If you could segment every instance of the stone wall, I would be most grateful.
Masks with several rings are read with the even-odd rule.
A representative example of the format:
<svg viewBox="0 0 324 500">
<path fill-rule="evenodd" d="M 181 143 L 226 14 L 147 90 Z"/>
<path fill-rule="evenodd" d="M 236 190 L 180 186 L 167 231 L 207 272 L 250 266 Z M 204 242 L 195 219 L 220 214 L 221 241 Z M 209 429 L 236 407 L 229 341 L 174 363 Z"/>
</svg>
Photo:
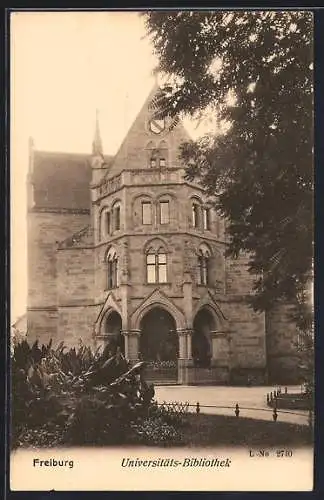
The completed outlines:
<svg viewBox="0 0 324 500">
<path fill-rule="evenodd" d="M 243 299 L 239 300 L 233 297 L 231 301 L 230 297 L 225 308 L 226 314 L 230 319 L 231 340 L 230 345 L 230 362 L 232 368 L 266 368 L 266 351 L 265 324 L 264 313 L 255 313 Z"/>
<path fill-rule="evenodd" d="M 268 366 L 269 380 L 274 383 L 299 383 L 298 366 L 298 362 L 296 349 L 297 333 L 296 326 L 291 318 L 292 309 L 287 305 L 281 305 L 266 313 L 266 331 L 267 353 L 267 362 Z"/>
<path fill-rule="evenodd" d="M 57 249 L 57 299 L 58 305 L 64 305 L 68 306 L 94 302 L 94 260 L 93 249 L 80 248 Z"/>
<path fill-rule="evenodd" d="M 100 310 L 100 306 L 96 305 L 86 305 L 82 306 L 60 307 L 58 309 L 58 337 L 62 340 L 64 340 L 64 344 L 68 347 L 76 346 L 80 339 L 86 344 L 94 348 L 94 325 Z"/>
<path fill-rule="evenodd" d="M 36 308 L 32 309 L 27 309 L 27 337 L 28 341 L 32 343 L 36 340 L 39 340 L 40 344 L 47 343 L 52 339 L 54 343 L 59 340 L 57 333 L 57 329 L 58 313 L 56 308 Z"/>
<path fill-rule="evenodd" d="M 65 211 L 60 213 L 46 212 L 29 212 L 27 217 L 28 273 L 28 315 L 27 322 L 28 336 L 37 337 L 44 335 L 44 339 L 48 337 L 50 331 L 52 336 L 56 336 L 56 329 L 53 309 L 57 308 L 57 242 L 60 242 L 85 226 L 89 223 L 89 214 L 85 213 L 73 213 Z"/>
</svg>

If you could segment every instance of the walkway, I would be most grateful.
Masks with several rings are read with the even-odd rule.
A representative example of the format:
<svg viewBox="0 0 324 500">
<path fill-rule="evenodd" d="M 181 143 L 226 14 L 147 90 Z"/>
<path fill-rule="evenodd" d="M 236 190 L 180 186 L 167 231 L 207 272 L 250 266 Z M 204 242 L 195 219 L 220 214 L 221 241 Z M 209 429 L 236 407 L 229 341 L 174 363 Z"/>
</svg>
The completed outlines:
<svg viewBox="0 0 324 500">
<path fill-rule="evenodd" d="M 159 403 L 166 402 L 190 402 L 188 403 L 195 406 L 198 401 L 201 406 L 205 405 L 209 406 L 214 405 L 218 406 L 231 407 L 229 408 L 201 408 L 202 413 L 227 415 L 234 416 L 234 410 L 237 402 L 241 408 L 247 407 L 252 409 L 248 410 L 240 409 L 240 416 L 256 419 L 269 420 L 273 420 L 272 415 L 272 409 L 266 406 L 266 394 L 274 390 L 274 388 L 262 386 L 255 387 L 211 386 L 178 386 L 155 386 L 155 398 Z M 308 412 L 300 410 L 293 411 L 287 410 L 278 410 L 278 416 L 277 421 L 306 425 L 308 424 Z M 300 386 L 288 386 L 288 393 L 300 392 Z M 190 407 L 190 411 L 195 411 L 195 407 Z M 260 411 L 260 409 L 265 410 L 269 411 Z"/>
</svg>

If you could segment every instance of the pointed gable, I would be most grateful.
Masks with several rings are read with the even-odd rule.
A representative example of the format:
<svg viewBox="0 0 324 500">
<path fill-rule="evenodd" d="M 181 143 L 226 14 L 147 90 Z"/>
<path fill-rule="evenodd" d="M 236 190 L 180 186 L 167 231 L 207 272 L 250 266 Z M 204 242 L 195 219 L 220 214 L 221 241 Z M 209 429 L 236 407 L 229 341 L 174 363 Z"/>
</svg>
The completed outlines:
<svg viewBox="0 0 324 500">
<path fill-rule="evenodd" d="M 167 119 L 164 127 L 161 119 L 152 121 L 154 112 L 150 105 L 158 90 L 158 86 L 156 84 L 150 93 L 128 132 L 115 157 L 112 165 L 107 173 L 105 178 L 111 178 L 125 169 L 132 169 L 139 170 L 149 167 L 149 159 L 150 152 L 156 149 L 168 152 L 168 161 L 167 166 L 172 168 L 181 166 L 178 156 L 180 151 L 180 146 L 182 143 L 190 140 L 190 136 L 180 121 L 170 132 L 167 125 L 171 121 Z"/>
</svg>

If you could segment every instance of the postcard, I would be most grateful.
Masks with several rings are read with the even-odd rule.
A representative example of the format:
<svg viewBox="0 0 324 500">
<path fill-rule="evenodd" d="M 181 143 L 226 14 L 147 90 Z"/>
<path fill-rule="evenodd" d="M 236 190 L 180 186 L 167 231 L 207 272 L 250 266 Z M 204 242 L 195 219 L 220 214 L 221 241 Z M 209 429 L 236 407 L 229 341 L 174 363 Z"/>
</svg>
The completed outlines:
<svg viewBox="0 0 324 500">
<path fill-rule="evenodd" d="M 307 491 L 313 490 L 314 406 L 313 201 L 313 17 L 310 11 L 254 11 L 248 10 L 114 11 L 14 11 L 10 12 L 11 112 L 11 380 L 10 489 L 16 491 Z"/>
</svg>

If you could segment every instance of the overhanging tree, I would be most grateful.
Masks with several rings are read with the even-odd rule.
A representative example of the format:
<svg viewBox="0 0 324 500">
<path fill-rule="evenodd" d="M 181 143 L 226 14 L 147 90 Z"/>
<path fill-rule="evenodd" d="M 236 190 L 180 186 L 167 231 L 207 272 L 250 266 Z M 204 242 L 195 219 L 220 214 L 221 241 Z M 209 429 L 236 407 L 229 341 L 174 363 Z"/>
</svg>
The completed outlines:
<svg viewBox="0 0 324 500">
<path fill-rule="evenodd" d="M 307 287 L 312 274 L 313 204 L 313 87 L 312 14 L 307 12 L 217 12 L 169 12 L 153 11 L 144 13 L 146 28 L 159 60 L 158 70 L 167 76 L 167 81 L 154 103 L 160 114 L 176 116 L 187 115 L 196 118 L 208 112 L 228 132 L 210 134 L 197 141 L 184 144 L 181 155 L 187 167 L 187 178 L 198 180 L 205 188 L 219 214 L 226 218 L 230 241 L 227 254 L 236 257 L 243 251 L 250 254 L 249 270 L 257 276 L 252 304 L 256 310 L 264 310 L 283 300 L 297 305 L 301 293 Z"/>
</svg>

